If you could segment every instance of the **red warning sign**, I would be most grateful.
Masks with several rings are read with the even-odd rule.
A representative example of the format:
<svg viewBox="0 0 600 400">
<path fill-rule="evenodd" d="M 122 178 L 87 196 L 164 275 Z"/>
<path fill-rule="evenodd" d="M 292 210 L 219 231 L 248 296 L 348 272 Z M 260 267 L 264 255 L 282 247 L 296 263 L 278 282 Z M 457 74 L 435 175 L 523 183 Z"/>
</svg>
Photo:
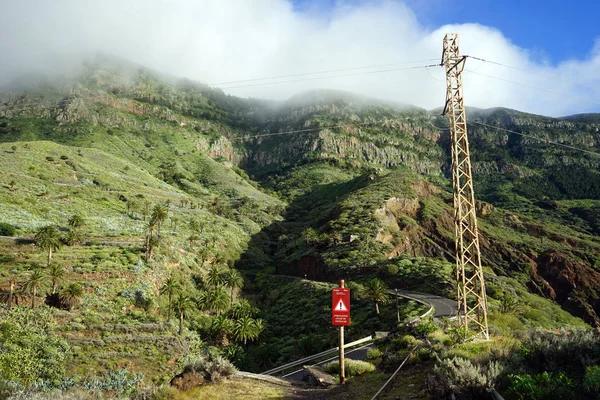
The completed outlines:
<svg viewBox="0 0 600 400">
<path fill-rule="evenodd" d="M 346 326 L 350 325 L 350 288 L 333 288 L 332 291 L 332 325 L 337 326 Z"/>
</svg>

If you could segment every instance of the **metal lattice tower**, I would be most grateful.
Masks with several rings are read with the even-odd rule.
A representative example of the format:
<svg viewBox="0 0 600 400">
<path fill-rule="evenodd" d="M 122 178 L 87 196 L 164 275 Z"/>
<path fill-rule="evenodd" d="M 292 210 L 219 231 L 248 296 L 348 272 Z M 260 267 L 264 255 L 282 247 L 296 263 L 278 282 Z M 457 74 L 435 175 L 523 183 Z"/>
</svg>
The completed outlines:
<svg viewBox="0 0 600 400">
<path fill-rule="evenodd" d="M 455 229 L 455 240 L 456 270 L 459 326 L 473 329 L 478 336 L 489 339 L 485 285 L 481 263 L 476 211 L 467 130 L 462 83 L 462 73 L 464 68 L 466 57 L 459 54 L 458 34 L 448 34 L 444 37 L 443 46 L 442 63 L 445 67 L 447 91 L 445 107 L 442 115 L 448 115 L 450 128 Z"/>
</svg>

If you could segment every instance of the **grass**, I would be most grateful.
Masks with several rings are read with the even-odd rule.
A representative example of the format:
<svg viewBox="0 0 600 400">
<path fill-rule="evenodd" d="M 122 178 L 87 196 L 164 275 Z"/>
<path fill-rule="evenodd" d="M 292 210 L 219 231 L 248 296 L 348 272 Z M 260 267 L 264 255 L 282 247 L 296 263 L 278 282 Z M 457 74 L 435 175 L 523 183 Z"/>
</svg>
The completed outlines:
<svg viewBox="0 0 600 400">
<path fill-rule="evenodd" d="M 178 393 L 174 396 L 173 400 L 219 400 L 242 399 L 254 400 L 267 399 L 286 399 L 292 393 L 292 389 L 269 383 L 257 380 L 245 379 L 226 379 L 204 386 Z"/>
</svg>

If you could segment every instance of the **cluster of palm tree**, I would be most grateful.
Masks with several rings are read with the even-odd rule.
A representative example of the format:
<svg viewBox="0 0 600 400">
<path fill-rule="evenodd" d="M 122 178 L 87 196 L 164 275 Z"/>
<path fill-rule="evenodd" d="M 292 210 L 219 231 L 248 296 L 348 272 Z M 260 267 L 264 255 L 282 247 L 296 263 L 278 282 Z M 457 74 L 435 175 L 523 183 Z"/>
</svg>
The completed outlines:
<svg viewBox="0 0 600 400">
<path fill-rule="evenodd" d="M 85 225 L 85 220 L 79 215 L 75 214 L 70 217 L 68 221 L 69 231 L 65 237 L 62 238 L 58 230 L 55 226 L 49 225 L 41 227 L 36 233 L 34 238 L 36 245 L 40 247 L 42 250 L 47 251 L 47 266 L 51 265 L 53 254 L 61 248 L 63 244 L 73 245 L 80 241 L 81 237 L 81 228 Z"/>
<path fill-rule="evenodd" d="M 83 296 L 83 289 L 81 285 L 77 283 L 70 283 L 64 287 L 57 293 L 58 286 L 65 274 L 64 268 L 56 263 L 53 263 L 44 268 L 37 264 L 32 264 L 32 269 L 29 274 L 21 283 L 21 288 L 23 292 L 31 294 L 31 306 L 33 309 L 36 305 L 36 298 L 39 291 L 45 289 L 49 280 L 52 295 L 58 295 L 58 299 L 71 311 L 75 306 L 79 304 Z"/>
<path fill-rule="evenodd" d="M 243 285 L 243 278 L 237 270 L 231 268 L 227 269 L 215 262 L 202 278 L 201 291 L 197 299 L 183 292 L 183 286 L 172 276 L 165 281 L 160 290 L 160 294 L 168 297 L 167 318 L 170 322 L 172 310 L 179 315 L 179 335 L 183 332 L 185 314 L 194 307 L 213 315 L 211 326 L 211 331 L 220 343 L 227 344 L 230 338 L 245 344 L 249 341 L 256 340 L 264 329 L 263 320 L 252 318 L 260 311 L 245 300 L 234 302 L 236 290 L 240 289 Z"/>
</svg>

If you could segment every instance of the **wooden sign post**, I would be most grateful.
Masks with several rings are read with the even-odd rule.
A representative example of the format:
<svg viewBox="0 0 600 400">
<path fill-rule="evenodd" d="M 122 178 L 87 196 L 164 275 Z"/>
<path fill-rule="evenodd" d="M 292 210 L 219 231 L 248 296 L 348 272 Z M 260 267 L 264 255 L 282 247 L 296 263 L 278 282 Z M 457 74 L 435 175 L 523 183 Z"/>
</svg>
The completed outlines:
<svg viewBox="0 0 600 400">
<path fill-rule="evenodd" d="M 341 287 L 332 289 L 332 325 L 339 326 L 339 359 L 340 381 L 340 385 L 345 382 L 344 346 L 344 326 L 350 325 L 350 289 L 344 287 L 344 280 L 341 280 L 339 286 Z"/>
</svg>

